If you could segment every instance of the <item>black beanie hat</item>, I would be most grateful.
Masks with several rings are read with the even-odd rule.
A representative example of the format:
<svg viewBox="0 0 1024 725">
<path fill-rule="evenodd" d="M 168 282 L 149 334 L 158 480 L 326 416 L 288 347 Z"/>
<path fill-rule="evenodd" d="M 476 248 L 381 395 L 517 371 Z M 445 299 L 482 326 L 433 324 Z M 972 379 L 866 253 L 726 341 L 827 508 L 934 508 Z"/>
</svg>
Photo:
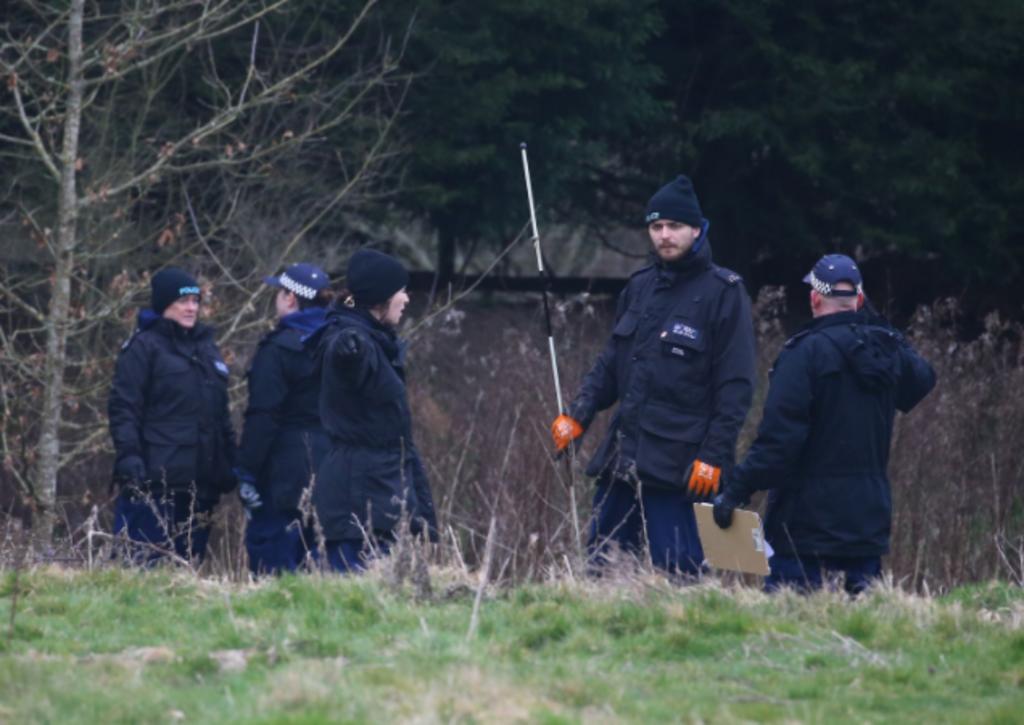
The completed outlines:
<svg viewBox="0 0 1024 725">
<path fill-rule="evenodd" d="M 654 194 L 648 203 L 645 215 L 645 223 L 649 224 L 660 219 L 665 219 L 682 223 L 700 229 L 704 221 L 700 206 L 691 181 L 686 175 L 679 175 L 676 179 L 665 185 Z"/>
<path fill-rule="evenodd" d="M 197 281 L 183 270 L 176 268 L 165 268 L 156 273 L 151 280 L 151 307 L 156 313 L 161 315 L 167 307 L 181 297 L 189 295 L 201 295 L 201 291 Z"/>
<path fill-rule="evenodd" d="M 408 284 L 409 274 L 403 265 L 394 257 L 372 249 L 360 249 L 353 254 L 349 261 L 346 276 L 346 285 L 354 300 L 356 307 L 370 307 L 383 303 Z"/>
</svg>

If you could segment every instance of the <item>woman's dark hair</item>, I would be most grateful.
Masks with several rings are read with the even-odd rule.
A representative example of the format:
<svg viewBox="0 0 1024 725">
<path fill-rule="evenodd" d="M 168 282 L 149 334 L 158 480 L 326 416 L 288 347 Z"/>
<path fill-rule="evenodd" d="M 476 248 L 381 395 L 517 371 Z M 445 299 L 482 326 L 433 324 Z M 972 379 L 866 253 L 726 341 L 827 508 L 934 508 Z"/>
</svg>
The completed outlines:
<svg viewBox="0 0 1024 725">
<path fill-rule="evenodd" d="M 312 299 L 306 299 L 296 295 L 298 301 L 299 309 L 304 310 L 313 307 L 328 307 L 335 298 L 335 293 L 329 288 L 325 288 L 318 291 L 316 297 Z"/>
</svg>

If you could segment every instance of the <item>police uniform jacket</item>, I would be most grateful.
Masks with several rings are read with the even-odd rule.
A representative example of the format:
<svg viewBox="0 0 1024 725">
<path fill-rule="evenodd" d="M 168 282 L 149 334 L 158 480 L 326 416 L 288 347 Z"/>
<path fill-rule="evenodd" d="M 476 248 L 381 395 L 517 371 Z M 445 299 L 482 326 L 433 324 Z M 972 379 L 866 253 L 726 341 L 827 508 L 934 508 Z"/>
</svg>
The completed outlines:
<svg viewBox="0 0 1024 725">
<path fill-rule="evenodd" d="M 907 413 L 935 386 L 935 372 L 893 328 L 874 322 L 865 313 L 849 311 L 818 317 L 787 342 L 774 365 L 760 430 L 744 462 L 737 466 L 727 488 L 745 499 L 754 490 L 770 488 L 765 534 L 776 552 L 784 555 L 859 557 L 879 556 L 888 552 L 892 504 L 887 468 L 895 410 Z"/>
<path fill-rule="evenodd" d="M 319 416 L 320 378 L 312 353 L 303 346 L 303 337 L 314 332 L 325 320 L 325 308 L 311 307 L 282 317 L 276 328 L 261 340 L 248 372 L 248 403 L 239 451 L 239 467 L 254 477 L 261 496 L 268 498 L 278 511 L 296 511 L 303 489 L 307 487 L 330 444 Z"/>
<path fill-rule="evenodd" d="M 327 323 L 306 342 L 316 352 L 321 371 L 320 415 L 331 441 L 331 449 L 320 465 L 312 500 L 327 541 L 362 539 L 364 531 L 380 534 L 393 531 L 405 510 L 414 533 L 426 528 L 432 536 L 437 532 L 433 500 L 425 471 L 413 441 L 410 411 L 406 392 L 404 368 L 405 345 L 392 330 L 376 321 L 366 311 L 337 307 L 328 312 Z M 355 356 L 340 355 L 338 341 L 342 330 L 354 330 L 359 340 L 359 351 Z"/>
<path fill-rule="evenodd" d="M 706 223 L 698 244 L 681 260 L 668 264 L 658 260 L 634 273 L 619 298 L 613 332 L 568 412 L 586 428 L 597 412 L 619 403 L 607 433 L 587 469 L 588 475 L 632 479 L 637 477 L 646 485 L 673 488 L 685 488 L 684 471 L 695 458 L 726 469 L 733 463 L 735 443 L 751 402 L 755 371 L 754 342 L 749 298 L 738 275 L 713 264 Z"/>
<path fill-rule="evenodd" d="M 212 328 L 199 322 L 190 330 L 157 315 L 151 310 L 142 310 L 135 333 L 123 346 L 118 358 L 108 404 L 109 423 L 116 455 L 115 470 L 122 470 L 118 464 L 128 457 L 138 457 L 144 462 L 146 474 L 145 486 L 154 491 L 174 490 L 189 491 L 194 483 L 198 499 L 214 499 L 234 487 L 235 440 L 228 408 L 228 370 L 214 341 Z"/>
</svg>

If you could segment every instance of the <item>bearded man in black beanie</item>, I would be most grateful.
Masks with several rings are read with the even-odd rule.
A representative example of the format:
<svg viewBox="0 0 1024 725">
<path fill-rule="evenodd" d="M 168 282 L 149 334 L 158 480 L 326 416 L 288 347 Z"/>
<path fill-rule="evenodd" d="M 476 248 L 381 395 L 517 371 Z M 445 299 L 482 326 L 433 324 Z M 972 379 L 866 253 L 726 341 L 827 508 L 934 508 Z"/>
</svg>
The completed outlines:
<svg viewBox="0 0 1024 725">
<path fill-rule="evenodd" d="M 221 494 L 234 488 L 235 438 L 228 408 L 228 369 L 216 345 L 212 328 L 198 321 L 202 290 L 193 276 L 178 268 L 165 268 L 151 278 L 151 307 L 139 311 L 137 329 L 120 350 L 108 404 L 109 426 L 115 449 L 114 479 L 121 487 L 115 510 L 115 533 L 127 539 L 127 554 L 134 563 L 152 563 L 172 553 L 182 560 L 198 564 L 204 555 L 209 535 L 208 519 Z"/>
<path fill-rule="evenodd" d="M 556 449 L 563 450 L 583 434 L 598 412 L 619 403 L 607 433 L 586 471 L 597 479 L 593 520 L 588 544 L 593 566 L 604 564 L 612 547 L 646 558 L 663 571 L 686 577 L 698 574 L 704 559 L 691 503 L 716 495 L 723 472 L 733 465 L 736 440 L 751 403 L 755 372 L 754 338 L 749 297 L 738 274 L 713 264 L 708 234 L 710 223 L 704 218 L 690 178 L 681 175 L 658 190 L 649 201 L 644 218 L 653 247 L 650 263 L 633 274 L 619 299 L 611 337 L 567 410 L 551 426 Z"/>
</svg>

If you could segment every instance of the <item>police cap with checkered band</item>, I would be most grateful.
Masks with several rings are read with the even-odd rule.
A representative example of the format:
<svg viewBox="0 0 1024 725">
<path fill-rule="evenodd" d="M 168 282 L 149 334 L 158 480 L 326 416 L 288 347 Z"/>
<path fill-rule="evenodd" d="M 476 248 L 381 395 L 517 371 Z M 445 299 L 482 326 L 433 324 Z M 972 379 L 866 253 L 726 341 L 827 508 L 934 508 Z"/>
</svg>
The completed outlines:
<svg viewBox="0 0 1024 725">
<path fill-rule="evenodd" d="M 278 276 L 265 277 L 264 282 L 269 285 L 287 290 L 306 300 L 314 300 L 318 293 L 329 285 L 328 275 L 320 268 L 312 264 L 299 262 L 290 266 Z"/>
<path fill-rule="evenodd" d="M 862 277 L 859 269 L 854 260 L 845 255 L 837 254 L 830 254 L 821 258 L 802 280 L 823 296 L 846 297 L 852 297 L 858 295 L 862 290 Z M 846 282 L 853 286 L 853 290 L 841 289 L 836 289 L 835 286 L 841 282 Z"/>
</svg>

